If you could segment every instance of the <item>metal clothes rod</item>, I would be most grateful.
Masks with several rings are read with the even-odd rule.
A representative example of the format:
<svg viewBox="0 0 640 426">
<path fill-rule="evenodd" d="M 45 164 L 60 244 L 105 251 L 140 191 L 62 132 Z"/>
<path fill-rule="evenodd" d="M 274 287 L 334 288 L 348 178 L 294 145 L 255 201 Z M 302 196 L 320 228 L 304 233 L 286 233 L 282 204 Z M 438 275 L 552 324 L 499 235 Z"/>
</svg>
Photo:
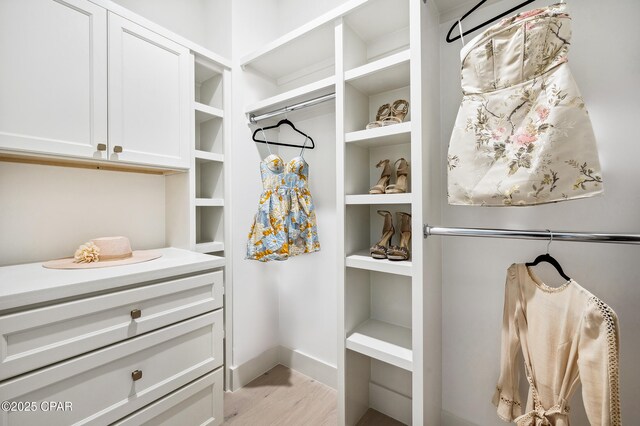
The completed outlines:
<svg viewBox="0 0 640 426">
<path fill-rule="evenodd" d="M 312 106 L 331 100 L 335 98 L 335 92 L 324 95 L 289 106 L 276 110 L 258 115 L 250 114 L 249 117 L 250 122 L 254 124 L 259 121 L 290 112 Z"/>
<path fill-rule="evenodd" d="M 549 240 L 553 237 L 553 241 L 588 242 L 626 244 L 640 244 L 640 234 L 610 234 L 598 233 L 576 232 L 550 231 L 546 230 L 521 230 L 499 229 L 472 228 L 442 227 L 424 225 L 423 233 L 425 238 L 432 236 L 451 236 L 476 237 L 518 239 L 537 240 Z"/>
</svg>

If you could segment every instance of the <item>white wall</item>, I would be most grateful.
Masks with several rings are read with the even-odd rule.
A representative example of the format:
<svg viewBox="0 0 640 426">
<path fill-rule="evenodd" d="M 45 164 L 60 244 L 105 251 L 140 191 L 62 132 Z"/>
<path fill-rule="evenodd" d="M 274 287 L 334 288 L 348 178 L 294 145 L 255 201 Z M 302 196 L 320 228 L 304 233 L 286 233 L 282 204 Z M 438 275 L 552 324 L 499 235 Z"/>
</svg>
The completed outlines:
<svg viewBox="0 0 640 426">
<path fill-rule="evenodd" d="M 165 247 L 165 184 L 163 176 L 98 170 L 0 162 L 0 266 L 72 256 L 78 246 L 92 238 L 123 235 L 129 237 L 133 250 Z"/>
<path fill-rule="evenodd" d="M 231 58 L 231 0 L 112 0 L 116 3 L 206 48 L 227 58 Z"/>
<path fill-rule="evenodd" d="M 312 109 L 292 119 L 298 127 L 313 137 L 317 148 L 304 154 L 310 166 L 309 186 L 316 206 L 321 252 L 303 255 L 281 263 L 262 263 L 245 259 L 247 235 L 257 208 L 258 199 L 262 189 L 258 162 L 268 154 L 266 146 L 253 143 L 244 109 L 246 105 L 273 94 L 273 86 L 262 78 L 240 70 L 239 62 L 242 57 L 288 31 L 301 25 L 333 7 L 337 1 L 317 6 L 322 2 L 281 0 L 262 1 L 240 0 L 232 4 L 233 27 L 234 96 L 233 115 L 234 127 L 232 183 L 233 199 L 233 257 L 234 279 L 233 312 L 234 344 L 233 366 L 239 366 L 275 346 L 285 346 L 332 365 L 336 364 L 337 298 L 335 277 L 337 273 L 335 253 L 336 244 L 335 155 L 335 112 L 333 107 L 327 104 Z M 272 149 L 287 161 L 298 154 L 298 150 L 291 148 Z"/>
<path fill-rule="evenodd" d="M 640 11 L 640 3 L 635 0 L 621 0 L 612 4 L 596 0 L 568 1 L 569 10 L 573 17 L 573 39 L 569 56 L 569 64 L 585 99 L 597 138 L 605 185 L 605 196 L 536 207 L 487 209 L 475 207 L 444 206 L 443 210 L 444 224 L 452 226 L 497 227 L 639 233 L 640 193 L 637 188 L 640 146 L 635 135 L 640 108 L 640 41 L 636 24 Z M 513 262 L 530 261 L 545 249 L 545 242 L 454 238 L 443 238 L 443 395 L 444 425 L 501 425 L 490 402 L 498 374 L 501 319 L 506 268 Z M 621 332 L 621 361 L 620 368 L 622 415 L 625 422 L 634 423 L 640 416 L 640 406 L 635 401 L 640 393 L 640 370 L 636 366 L 640 349 L 640 309 L 639 263 L 640 247 L 559 242 L 551 244 L 551 252 L 562 264 L 567 274 L 610 305 L 619 316 Z M 441 24 L 442 145 L 448 144 L 461 96 L 459 76 L 460 62 L 459 56 L 460 44 L 445 44 L 444 37 L 452 23 Z M 516 4 L 516 0 L 505 0 L 481 9 L 475 20 L 485 19 Z M 572 424 L 588 425 L 578 391 L 571 402 Z M 538 7 L 551 3 L 543 0 L 530 6 Z M 467 22 L 464 27 L 469 28 L 474 22 Z M 443 165 L 447 151 L 443 150 Z"/>
</svg>

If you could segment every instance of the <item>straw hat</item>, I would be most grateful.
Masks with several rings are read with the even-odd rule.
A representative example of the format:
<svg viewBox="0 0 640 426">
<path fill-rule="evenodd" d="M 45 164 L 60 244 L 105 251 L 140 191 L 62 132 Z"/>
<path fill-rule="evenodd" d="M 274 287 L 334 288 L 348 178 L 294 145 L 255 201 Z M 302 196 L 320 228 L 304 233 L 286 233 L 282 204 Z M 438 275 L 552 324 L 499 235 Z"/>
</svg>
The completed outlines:
<svg viewBox="0 0 640 426">
<path fill-rule="evenodd" d="M 154 259 L 161 257 L 161 253 L 154 250 L 144 250 L 132 251 L 128 237 L 106 237 L 93 239 L 79 247 L 76 251 L 74 257 L 54 260 L 43 263 L 44 268 L 59 269 L 89 269 L 124 265 L 148 261 Z"/>
</svg>

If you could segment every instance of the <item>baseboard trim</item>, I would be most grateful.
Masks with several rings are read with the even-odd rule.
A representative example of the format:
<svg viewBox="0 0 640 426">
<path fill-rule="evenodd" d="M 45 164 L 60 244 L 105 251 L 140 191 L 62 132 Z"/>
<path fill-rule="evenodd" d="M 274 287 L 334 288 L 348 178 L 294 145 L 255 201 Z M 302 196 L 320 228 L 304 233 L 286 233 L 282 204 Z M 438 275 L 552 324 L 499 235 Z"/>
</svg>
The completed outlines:
<svg viewBox="0 0 640 426">
<path fill-rule="evenodd" d="M 256 357 L 238 366 L 230 366 L 232 382 L 230 388 L 233 392 L 245 386 L 253 380 L 279 364 L 279 346 L 276 346 L 262 353 Z"/>
<path fill-rule="evenodd" d="M 296 350 L 281 346 L 276 346 L 266 351 L 254 358 L 240 365 L 230 367 L 231 373 L 231 382 L 230 390 L 235 391 L 245 386 L 259 376 L 265 373 L 277 365 L 281 364 L 335 389 L 337 388 L 337 367 L 326 363 L 325 362 Z"/>
<path fill-rule="evenodd" d="M 442 410 L 441 415 L 442 426 L 480 426 L 476 424 L 456 416 L 450 412 Z"/>
<path fill-rule="evenodd" d="M 279 360 L 281 364 L 312 378 L 334 389 L 337 389 L 337 367 L 294 349 L 280 346 Z"/>
<path fill-rule="evenodd" d="M 370 407 L 405 424 L 410 425 L 412 424 L 412 399 L 409 397 L 396 392 L 371 382 L 369 384 L 369 403 Z"/>
</svg>

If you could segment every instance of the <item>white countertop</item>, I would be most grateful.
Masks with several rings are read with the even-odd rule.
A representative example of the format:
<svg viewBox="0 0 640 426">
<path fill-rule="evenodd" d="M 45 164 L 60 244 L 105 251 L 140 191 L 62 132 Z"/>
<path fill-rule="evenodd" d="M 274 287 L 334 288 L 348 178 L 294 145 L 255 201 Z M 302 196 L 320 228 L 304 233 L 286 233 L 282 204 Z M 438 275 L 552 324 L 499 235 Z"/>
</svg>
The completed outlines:
<svg viewBox="0 0 640 426">
<path fill-rule="evenodd" d="M 162 257 L 150 261 L 127 265 L 102 268 L 68 270 L 43 268 L 42 262 L 19 265 L 0 267 L 0 311 L 17 308 L 23 306 L 98 292 L 147 281 L 165 278 L 171 276 L 191 273 L 224 266 L 225 258 L 202 254 L 175 248 L 164 248 L 157 250 L 162 253 Z"/>
</svg>

